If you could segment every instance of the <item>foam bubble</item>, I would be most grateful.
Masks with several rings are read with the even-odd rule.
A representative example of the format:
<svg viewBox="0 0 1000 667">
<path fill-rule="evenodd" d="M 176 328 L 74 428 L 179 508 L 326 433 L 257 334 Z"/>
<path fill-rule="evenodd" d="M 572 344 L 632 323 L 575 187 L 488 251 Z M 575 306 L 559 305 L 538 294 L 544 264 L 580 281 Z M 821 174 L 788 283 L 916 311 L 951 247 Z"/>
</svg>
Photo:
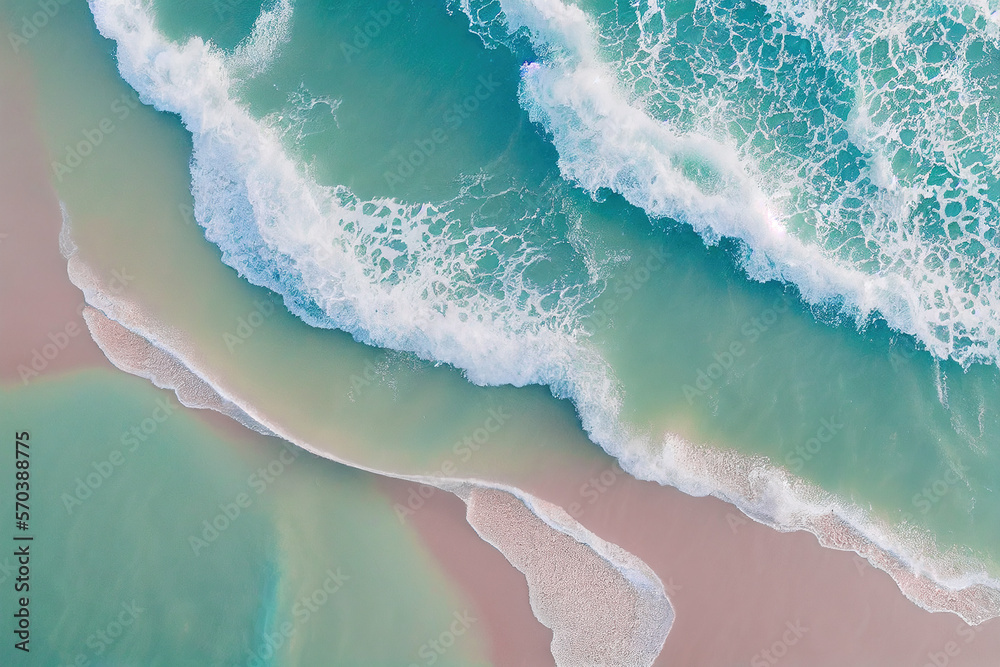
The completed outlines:
<svg viewBox="0 0 1000 667">
<path fill-rule="evenodd" d="M 272 8 L 261 12 L 255 22 L 250 35 L 238 44 L 232 53 L 226 58 L 228 69 L 245 77 L 252 77 L 260 74 L 274 63 L 282 46 L 289 41 L 293 11 L 290 0 L 276 0 Z"/>
</svg>

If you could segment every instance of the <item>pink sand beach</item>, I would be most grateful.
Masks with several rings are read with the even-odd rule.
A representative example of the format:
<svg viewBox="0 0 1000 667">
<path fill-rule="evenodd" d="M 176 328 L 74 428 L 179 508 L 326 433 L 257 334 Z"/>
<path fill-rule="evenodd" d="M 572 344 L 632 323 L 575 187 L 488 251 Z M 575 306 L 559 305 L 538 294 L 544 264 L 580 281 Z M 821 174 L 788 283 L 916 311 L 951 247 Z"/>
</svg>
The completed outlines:
<svg viewBox="0 0 1000 667">
<path fill-rule="evenodd" d="M 87 332 L 81 313 L 84 303 L 83 295 L 68 279 L 65 260 L 58 249 L 62 218 L 57 197 L 49 181 L 48 163 L 33 117 L 33 93 L 28 74 L 18 65 L 5 58 L 0 60 L 0 77 L 5 89 L 0 101 L 0 278 L 0 383 L 30 383 L 47 374 L 64 372 L 78 366 L 110 366 Z"/>
</svg>

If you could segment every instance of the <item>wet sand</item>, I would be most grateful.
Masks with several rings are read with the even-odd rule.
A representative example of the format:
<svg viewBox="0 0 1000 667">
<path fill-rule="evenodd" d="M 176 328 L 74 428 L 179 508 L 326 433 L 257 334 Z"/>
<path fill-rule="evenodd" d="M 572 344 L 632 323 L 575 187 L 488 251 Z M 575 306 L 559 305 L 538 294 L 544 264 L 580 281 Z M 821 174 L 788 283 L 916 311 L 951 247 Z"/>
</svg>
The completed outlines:
<svg viewBox="0 0 1000 667">
<path fill-rule="evenodd" d="M 555 664 L 550 649 L 553 633 L 534 617 L 529 602 L 529 591 L 525 577 L 511 566 L 500 552 L 481 539 L 466 520 L 466 505 L 460 498 L 448 492 L 388 478 L 381 478 L 380 486 L 400 508 L 417 508 L 404 515 L 403 522 L 414 529 L 427 549 L 475 604 L 480 620 L 486 625 L 490 644 L 490 656 L 496 666 L 525 667 L 539 667 Z"/>
<path fill-rule="evenodd" d="M 558 479 L 546 478 L 547 499 L 565 506 L 587 528 L 641 558 L 658 574 L 675 608 L 675 622 L 656 664 L 677 666 L 770 665 L 821 667 L 961 666 L 984 667 L 1000 664 L 1000 618 L 971 628 L 953 613 L 928 613 L 905 598 L 891 577 L 855 554 L 823 547 L 807 532 L 781 533 L 747 518 L 732 506 L 714 498 L 695 498 L 650 482 L 640 482 L 616 470 L 609 460 L 606 466 L 564 472 Z"/>
<path fill-rule="evenodd" d="M 656 665 L 692 667 L 746 666 L 831 667 L 996 667 L 1000 653 L 1000 618 L 971 628 L 954 614 L 925 612 L 903 596 L 893 579 L 853 553 L 825 548 L 809 532 L 782 533 L 748 519 L 733 506 L 714 498 L 695 498 L 666 487 L 629 478 L 608 461 L 604 466 L 563 471 L 556 479 L 550 475 L 533 490 L 568 510 L 584 526 L 642 559 L 660 577 L 676 615 Z M 491 627 L 496 665 L 552 664 L 547 648 L 552 634 L 540 632 L 524 621 L 528 593 L 525 579 L 467 527 L 463 502 L 439 490 L 405 521 L 420 533 L 431 552 L 479 605 Z M 388 482 L 386 488 L 402 505 L 417 486 Z"/>
<path fill-rule="evenodd" d="M 58 249 L 62 218 L 56 194 L 49 182 L 48 163 L 34 119 L 34 97 L 29 75 L 17 61 L 6 56 L 0 59 L 0 80 L 4 93 L 0 98 L 0 260 L 0 383 L 30 383 L 50 373 L 59 373 L 81 366 L 111 366 L 88 334 L 81 313 L 84 304 L 83 295 L 68 279 L 65 260 Z"/>
<path fill-rule="evenodd" d="M 34 118 L 34 99 L 29 72 L 7 58 L 0 58 L 0 82 L 5 92 L 0 98 L 0 241 L 0 382 L 18 385 L 84 367 L 102 367 L 119 373 L 92 339 L 82 315 L 85 305 L 82 292 L 67 277 L 67 262 L 58 249 L 62 218 L 57 196 L 49 181 L 48 162 Z M 535 667 L 553 663 L 549 647 L 553 634 L 533 617 L 528 600 L 528 588 L 523 576 L 508 564 L 501 554 L 480 539 L 464 519 L 465 504 L 454 495 L 438 490 L 418 517 L 424 543 L 475 602 L 489 631 L 495 664 Z M 197 416 L 231 437 L 249 433 L 244 427 L 226 416 L 210 410 L 198 410 Z M 379 478 L 381 488 L 389 497 L 405 501 L 410 484 L 389 478 Z M 33 352 L 39 353 L 32 366 Z"/>
</svg>

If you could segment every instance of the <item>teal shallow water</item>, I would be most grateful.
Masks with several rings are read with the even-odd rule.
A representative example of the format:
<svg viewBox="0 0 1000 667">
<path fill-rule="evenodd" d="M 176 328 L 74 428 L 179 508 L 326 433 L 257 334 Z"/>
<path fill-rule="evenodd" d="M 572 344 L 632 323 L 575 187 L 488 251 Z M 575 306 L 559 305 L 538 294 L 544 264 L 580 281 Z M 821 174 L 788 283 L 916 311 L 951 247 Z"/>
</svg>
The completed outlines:
<svg viewBox="0 0 1000 667">
<path fill-rule="evenodd" d="M 224 435 L 198 420 L 169 393 L 118 372 L 90 371 L 2 392 L 4 433 L 30 433 L 31 487 L 30 655 L 22 655 L 6 640 L 1 648 L 4 664 L 202 665 L 206 664 L 399 665 L 416 659 L 418 647 L 450 624 L 452 614 L 470 605 L 398 522 L 388 499 L 374 488 L 374 477 L 327 462 L 256 434 Z M 476 627 L 440 661 L 451 664 L 487 664 Z M 12 514 L 13 478 L 8 474 L 2 482 L 2 510 Z M 191 540 L 206 537 L 204 520 L 219 528 L 203 545 Z M 250 500 L 243 509 L 234 509 L 242 493 Z M 2 533 L 9 543 L 13 528 Z"/>
<path fill-rule="evenodd" d="M 991 362 L 994 321 L 990 256 L 997 220 L 991 152 L 995 32 L 990 16 L 942 5 L 908 20 L 913 38 L 892 48 L 895 75 L 885 66 L 879 19 L 857 24 L 838 14 L 811 23 L 784 7 L 671 4 L 636 18 L 630 6 L 588 6 L 585 23 L 545 18 L 546 3 L 501 3 L 472 8 L 474 28 L 459 7 L 430 4 L 267 3 L 271 17 L 244 46 L 263 7 L 253 2 L 210 5 L 160 1 L 148 15 L 168 40 L 181 44 L 194 35 L 213 44 L 147 50 L 129 29 L 116 25 L 105 1 L 92 3 L 104 31 L 115 35 L 125 76 L 157 108 L 179 114 L 191 133 L 194 216 L 227 262 L 250 281 L 279 293 L 291 311 L 313 326 L 343 329 L 367 343 L 458 366 L 477 384 L 548 384 L 558 396 L 572 398 L 593 441 L 629 462 L 631 472 L 676 484 L 667 433 L 750 456 L 761 456 L 882 520 L 915 526 L 961 556 L 975 556 L 999 576 L 1000 376 L 992 363 L 966 366 L 978 350 Z M 380 465 L 414 466 L 428 452 L 439 460 L 474 420 L 473 409 L 518 401 L 542 414 L 559 411 L 542 391 L 468 390 L 456 372 L 433 370 L 408 356 L 386 356 L 316 332 L 296 354 L 262 334 L 251 342 L 260 357 L 282 367 L 286 386 L 308 377 L 317 391 L 281 397 L 232 356 L 216 366 L 235 378 L 243 371 L 251 400 L 290 421 L 308 421 L 346 399 L 346 385 L 307 370 L 324 346 L 378 362 L 376 388 L 360 401 L 363 415 L 377 415 L 397 404 L 442 417 L 415 429 L 358 420 L 356 444 Z M 43 82 L 42 102 L 54 155 L 107 113 L 101 103 L 64 112 L 67 101 L 113 99 L 127 88 L 108 74 L 114 44 L 98 40 L 86 12 L 70 9 L 31 45 Z M 108 182 L 133 182 L 151 192 L 169 186 L 127 174 L 130 153 L 163 154 L 163 182 L 186 188 L 187 145 L 127 131 L 58 185 L 84 244 L 96 249 Z M 968 87 L 954 100 L 930 71 L 942 44 L 961 44 L 965 59 L 947 60 Z M 73 75 L 58 59 L 73 48 L 83 50 L 101 76 Z M 853 65 L 839 45 L 850 29 L 871 53 Z M 936 135 L 925 109 L 937 104 L 954 115 Z M 216 328 L 205 326 L 204 357 L 222 350 Z M 918 99 L 904 91 L 921 76 L 937 82 Z M 143 121 L 181 135 L 170 117 L 147 113 Z M 819 248 L 819 254 L 789 255 L 788 237 Z M 877 317 L 854 319 L 872 307 L 915 336 L 898 332 Z M 509 39 L 500 11 L 529 31 Z M 124 196 L 112 218 L 127 218 L 131 200 Z M 765 218 L 740 217 L 765 200 Z M 481 460 L 482 469 L 531 464 Z M 593 87 L 611 73 L 619 89 Z M 983 124 L 969 125 L 971 99 Z M 795 283 L 750 281 L 747 274 Z M 948 333 L 924 325 L 936 317 Z M 831 267 L 856 272 L 843 280 Z M 803 174 L 786 170 L 805 159 Z"/>
<path fill-rule="evenodd" d="M 36 664 L 71 664 L 79 653 L 87 659 L 154 664 L 169 652 L 182 664 L 194 664 L 205 653 L 218 659 L 237 654 L 251 638 L 261 599 L 274 603 L 252 565 L 277 561 L 273 530 L 261 516 L 251 516 L 232 527 L 233 541 L 221 542 L 215 552 L 194 563 L 185 537 L 197 515 L 212 505 L 217 493 L 236 492 L 240 478 L 251 471 L 209 447 L 188 419 L 178 418 L 155 424 L 154 434 L 131 451 L 119 442 L 121 435 L 153 414 L 166 415 L 155 401 L 166 396 L 127 379 L 104 377 L 43 384 L 25 390 L 4 390 L 4 432 L 30 432 L 32 530 L 30 595 L 34 632 L 30 657 Z M 125 607 L 134 610 L 122 618 L 130 626 L 126 632 L 112 625 L 113 643 L 96 633 L 115 623 Z M 211 607 L 215 625 L 191 616 L 190 609 Z M 12 476 L 4 480 L 4 509 L 11 512 Z M 9 664 L 20 664 L 9 641 L 2 648 Z M 96 390 L 87 401 L 80 391 Z M 265 540 L 251 539 L 253 533 L 266 536 Z"/>
</svg>

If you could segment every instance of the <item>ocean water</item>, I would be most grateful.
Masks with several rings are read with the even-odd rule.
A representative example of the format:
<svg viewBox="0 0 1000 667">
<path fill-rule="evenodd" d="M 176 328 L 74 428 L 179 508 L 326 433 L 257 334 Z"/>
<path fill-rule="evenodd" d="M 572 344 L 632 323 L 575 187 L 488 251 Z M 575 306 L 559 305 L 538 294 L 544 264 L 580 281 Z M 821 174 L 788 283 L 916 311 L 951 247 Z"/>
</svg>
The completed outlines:
<svg viewBox="0 0 1000 667">
<path fill-rule="evenodd" d="M 985 585 L 975 621 L 1000 611 L 1000 404 L 997 269 L 1000 24 L 995 3 L 835 4 L 506 1 L 418 3 L 91 0 L 89 10 L 71 5 L 25 46 L 39 73 L 42 115 L 73 243 L 94 273 L 73 278 L 104 313 L 166 347 L 221 391 L 295 441 L 367 467 L 399 473 L 450 476 L 441 463 L 460 460 L 458 475 L 515 484 L 549 465 L 608 452 L 635 476 L 731 500 L 753 517 L 782 529 L 806 528 L 831 541 L 844 523 L 856 531 L 851 546 L 875 545 L 946 588 Z M 458 443 L 485 424 L 492 410 L 512 415 L 466 460 Z M 116 129 L 71 170 L 59 168 L 106 116 Z M 125 266 L 135 278 L 121 294 L 109 290 L 109 274 Z M 134 89 L 142 101 L 122 119 L 111 105 Z M 19 0 L 7 12 L 13 26 L 32 6 Z M 939 608 L 926 592 L 909 590 L 917 603 Z"/>
<path fill-rule="evenodd" d="M 200 421 L 168 391 L 158 390 L 142 379 L 104 370 L 82 372 L 3 391 L 5 433 L 29 432 L 32 479 L 31 605 L 33 629 L 29 664 L 8 641 L 1 650 L 5 664 L 198 665 L 209 664 L 352 664 L 397 665 L 420 661 L 419 647 L 451 624 L 453 613 L 475 609 L 419 545 L 416 535 L 398 523 L 390 501 L 376 486 L 375 477 L 317 458 L 282 441 L 232 429 L 226 434 Z M 439 655 L 439 664 L 489 664 L 480 630 L 475 624 L 447 653 Z M 206 537 L 203 520 L 222 528 L 200 545 L 190 539 Z M 13 498 L 13 477 L 2 482 L 6 498 Z M 241 493 L 251 498 L 240 511 L 232 509 Z M 217 519 L 228 504 L 231 522 Z M 260 476 L 260 468 L 271 468 L 272 476 Z M 4 499 L 4 509 L 13 513 L 12 502 Z"/>
</svg>

